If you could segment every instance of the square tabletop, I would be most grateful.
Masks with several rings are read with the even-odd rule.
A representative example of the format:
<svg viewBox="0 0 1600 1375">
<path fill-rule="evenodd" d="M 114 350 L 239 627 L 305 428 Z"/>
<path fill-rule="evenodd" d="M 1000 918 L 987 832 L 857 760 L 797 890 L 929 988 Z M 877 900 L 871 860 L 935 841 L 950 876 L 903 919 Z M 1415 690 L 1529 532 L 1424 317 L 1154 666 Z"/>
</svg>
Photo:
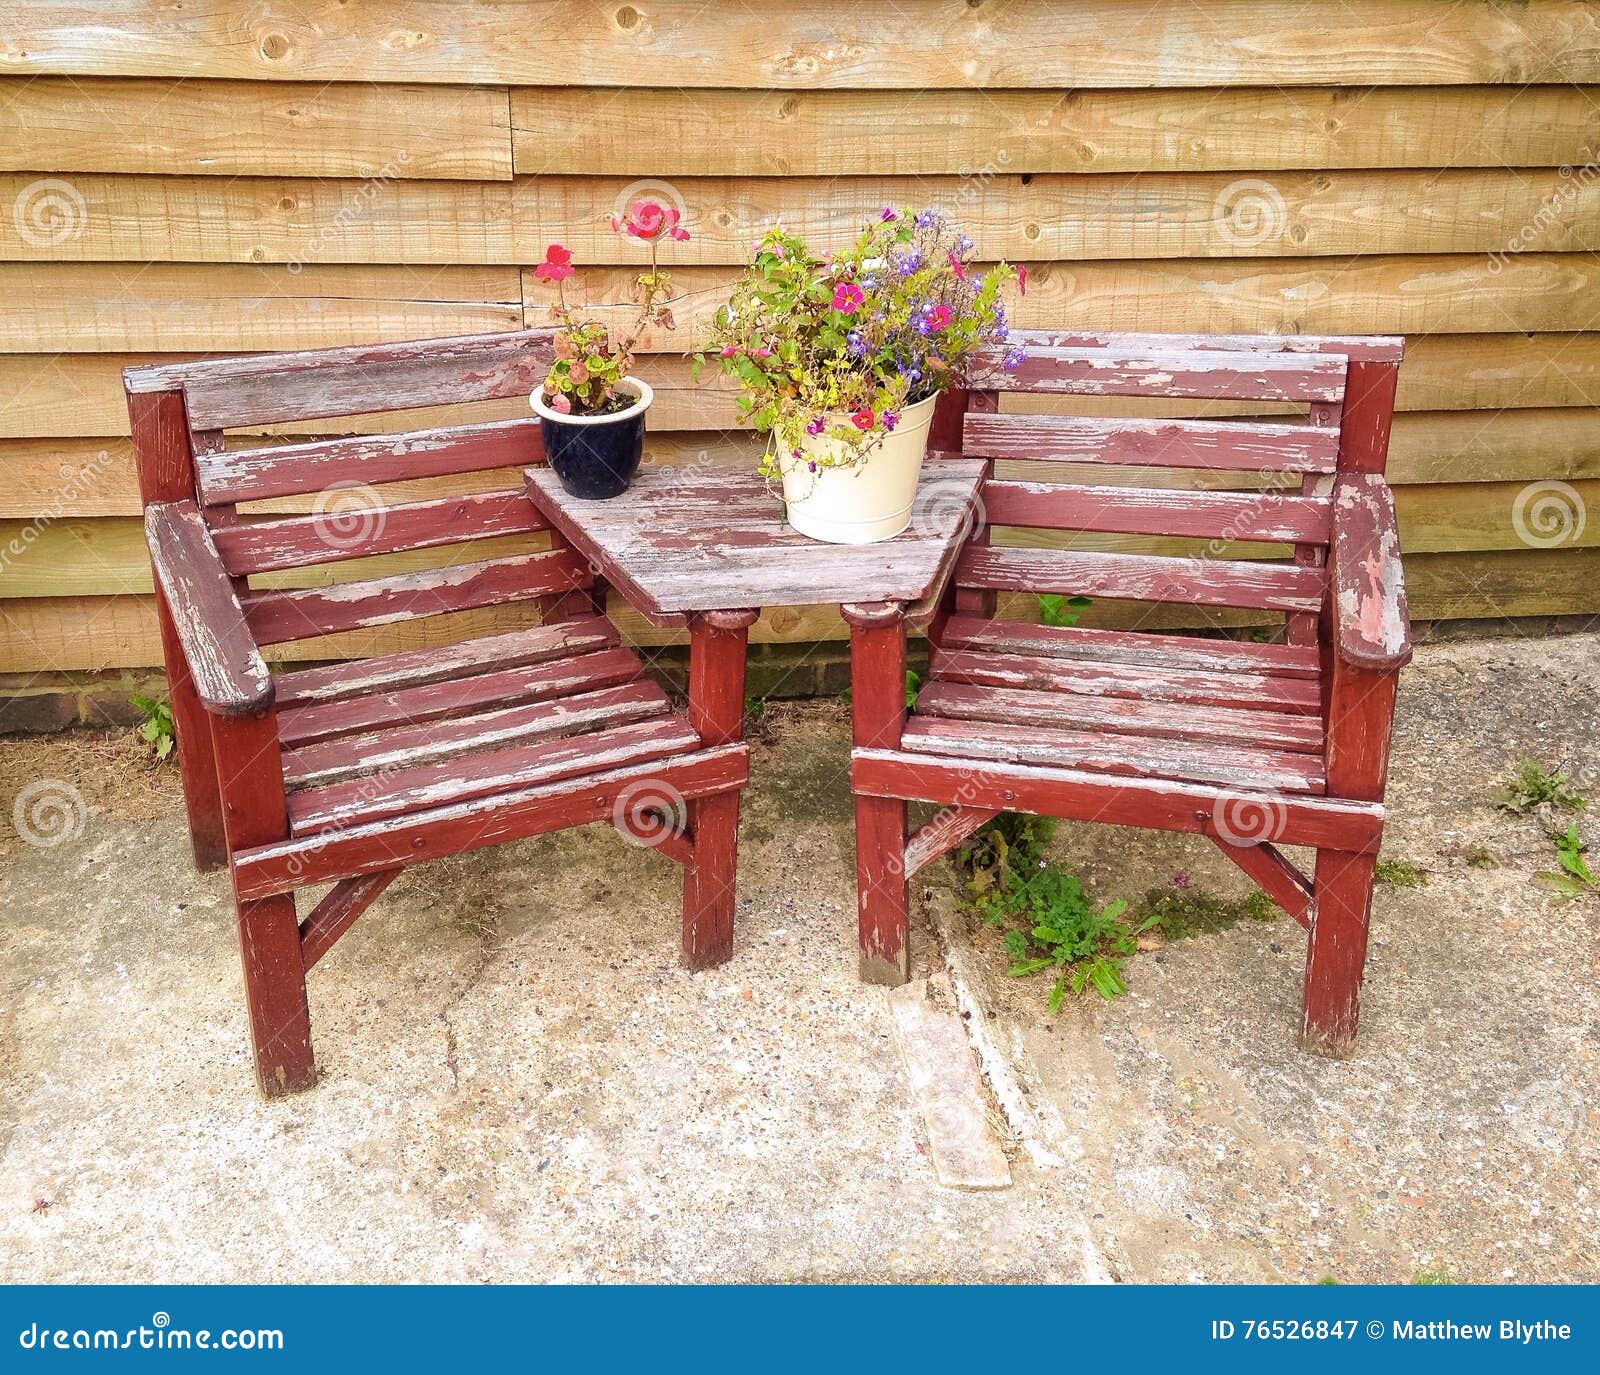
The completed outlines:
<svg viewBox="0 0 1600 1375">
<path fill-rule="evenodd" d="M 930 458 L 924 463 L 908 530 L 889 540 L 863 545 L 827 544 L 799 533 L 783 519 L 783 507 L 756 471 L 728 466 L 646 466 L 626 492 L 612 499 L 586 500 L 571 496 L 546 464 L 526 470 L 528 496 L 548 521 L 655 625 L 682 625 L 693 612 L 836 603 L 900 603 L 913 621 L 932 613 L 952 573 L 960 547 L 979 525 L 979 492 L 985 463 L 976 459 Z"/>
</svg>

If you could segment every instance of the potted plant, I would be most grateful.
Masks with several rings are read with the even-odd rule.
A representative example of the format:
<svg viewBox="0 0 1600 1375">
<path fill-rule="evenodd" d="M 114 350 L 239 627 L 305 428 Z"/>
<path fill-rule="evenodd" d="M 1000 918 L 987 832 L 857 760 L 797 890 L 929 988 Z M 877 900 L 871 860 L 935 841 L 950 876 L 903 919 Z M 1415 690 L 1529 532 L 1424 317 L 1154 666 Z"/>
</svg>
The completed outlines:
<svg viewBox="0 0 1600 1375">
<path fill-rule="evenodd" d="M 545 381 L 530 394 L 530 404 L 541 420 L 541 432 L 548 461 L 567 491 L 581 499 L 613 498 L 627 489 L 642 459 L 646 412 L 654 399 L 651 386 L 633 374 L 633 349 L 642 330 L 653 324 L 673 329 L 673 314 L 665 303 L 670 289 L 670 276 L 657 265 L 661 239 L 688 240 L 676 209 L 641 199 L 611 221 L 614 232 L 646 242 L 650 267 L 636 278 L 633 294 L 640 311 L 628 331 L 617 335 L 600 322 L 576 318 L 565 299 L 563 282 L 574 273 L 571 251 L 556 243 L 548 246 L 544 260 L 533 268 L 535 279 L 556 285 L 557 298 L 549 313 L 561 325 L 554 338 L 555 357 Z"/>
<path fill-rule="evenodd" d="M 741 385 L 740 412 L 769 440 L 761 472 L 780 485 L 790 522 L 802 533 L 828 542 L 865 543 L 892 538 L 908 526 L 936 399 L 957 377 L 978 347 L 1007 339 L 1006 313 L 999 292 L 1012 280 L 1025 290 L 1025 272 L 1001 263 L 982 272 L 973 265 L 974 242 L 937 211 L 885 208 L 845 253 L 817 255 L 797 236 L 774 227 L 756 244 L 753 263 L 713 322 L 712 347 L 696 356 L 697 367 L 709 353 Z M 1021 353 L 1012 351 L 1006 365 L 1016 366 Z"/>
</svg>

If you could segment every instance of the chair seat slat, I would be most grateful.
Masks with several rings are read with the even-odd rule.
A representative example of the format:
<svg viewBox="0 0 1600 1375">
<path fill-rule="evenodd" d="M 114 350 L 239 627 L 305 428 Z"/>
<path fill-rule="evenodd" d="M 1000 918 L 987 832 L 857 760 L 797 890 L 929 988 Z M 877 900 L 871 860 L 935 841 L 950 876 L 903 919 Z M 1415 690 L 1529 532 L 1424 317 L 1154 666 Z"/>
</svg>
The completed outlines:
<svg viewBox="0 0 1600 1375">
<path fill-rule="evenodd" d="M 643 664 L 635 653 L 625 647 L 617 646 L 586 654 L 513 668 L 499 668 L 465 677 L 344 700 L 280 709 L 280 734 L 286 748 L 294 748 L 343 735 L 467 715 L 486 708 L 543 701 L 637 681 L 643 674 Z"/>
<path fill-rule="evenodd" d="M 982 494 L 987 524 L 1033 528 L 1252 541 L 1326 544 L 1330 537 L 1332 509 L 1329 499 L 1282 492 L 1220 493 L 1165 489 L 1123 488 L 997 480 L 987 483 Z"/>
<path fill-rule="evenodd" d="M 1166 668 L 983 652 L 942 647 L 935 649 L 930 657 L 930 674 L 933 679 L 973 685 L 1248 709 L 1316 716 L 1322 711 L 1319 681 L 1248 672 L 1219 673 L 1202 669 Z"/>
<path fill-rule="evenodd" d="M 1310 426 L 1260 422 L 1246 422 L 968 413 L 964 418 L 963 455 L 990 458 L 1196 469 L 1330 473 L 1337 467 L 1338 431 Z"/>
<path fill-rule="evenodd" d="M 603 617 L 583 618 L 481 637 L 455 644 L 395 652 L 362 660 L 288 671 L 275 676 L 276 698 L 281 711 L 287 708 L 414 688 L 494 670 L 508 670 L 560 658 L 571 657 L 620 644 L 620 633 Z"/>
<path fill-rule="evenodd" d="M 1120 599 L 1280 611 L 1319 611 L 1327 582 L 1325 569 L 1272 563 L 1099 552 L 1082 552 L 970 546 L 961 557 L 956 574 L 957 585 L 995 590 L 1086 595 Z"/>
<path fill-rule="evenodd" d="M 478 752 L 595 731 L 669 713 L 671 709 L 666 693 L 655 683 L 644 681 L 538 702 L 502 707 L 442 721 L 413 722 L 385 730 L 340 737 L 287 751 L 284 757 L 285 782 L 291 789 L 324 785 L 345 779 L 385 774 L 403 766 L 418 765 Z"/>
<path fill-rule="evenodd" d="M 257 642 L 265 645 L 534 598 L 548 593 L 573 590 L 592 584 L 593 578 L 585 565 L 568 550 L 547 552 L 467 563 L 318 588 L 256 592 L 249 595 L 244 610 Z"/>
<path fill-rule="evenodd" d="M 296 836 L 366 824 L 475 798 L 613 769 L 699 748 L 700 737 L 681 715 L 675 715 L 575 737 L 535 743 L 392 771 L 377 786 L 371 779 L 356 779 L 291 793 L 288 800 L 291 829 Z"/>
<path fill-rule="evenodd" d="M 1323 731 L 1318 715 L 1257 708 L 1258 704 L 1219 706 L 1167 701 L 1152 697 L 1109 697 L 1081 693 L 983 686 L 937 679 L 923 687 L 914 705 L 917 715 L 1054 728 L 1069 720 L 1075 729 L 1096 728 L 1120 734 L 1223 744 L 1248 743 L 1296 753 L 1319 753 L 1323 747 Z"/>
<path fill-rule="evenodd" d="M 957 615 L 947 622 L 942 643 L 946 649 L 968 649 L 1003 655 L 1016 654 L 1102 664 L 1221 673 L 1253 673 L 1298 678 L 1316 678 L 1321 674 L 1320 655 L 1316 647 L 1253 643 L 1249 641 L 1078 627 L 1051 626 Z"/>
<path fill-rule="evenodd" d="M 902 737 L 902 749 L 965 759 L 986 760 L 1244 788 L 1315 794 L 1325 791 L 1326 781 L 1320 756 L 1261 748 L 1060 729 L 1050 730 L 1034 725 L 912 717 Z"/>
</svg>

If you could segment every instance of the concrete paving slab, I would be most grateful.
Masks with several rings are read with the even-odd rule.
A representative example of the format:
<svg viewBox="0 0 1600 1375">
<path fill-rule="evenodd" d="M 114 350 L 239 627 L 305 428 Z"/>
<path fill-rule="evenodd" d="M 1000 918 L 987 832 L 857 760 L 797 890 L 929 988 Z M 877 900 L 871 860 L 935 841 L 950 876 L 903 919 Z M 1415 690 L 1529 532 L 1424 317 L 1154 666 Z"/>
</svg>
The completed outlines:
<svg viewBox="0 0 1600 1375">
<path fill-rule="evenodd" d="M 1128 997 L 1045 1015 L 1043 983 L 1009 980 L 988 935 L 950 927 L 966 953 L 968 1030 L 1049 1140 L 1008 1143 L 1013 1188 L 979 1193 L 939 1186 L 920 1113 L 894 1045 L 887 995 L 856 982 L 845 713 L 834 703 L 773 710 L 745 811 L 738 953 L 724 968 L 693 976 L 675 967 L 679 876 L 669 863 L 591 827 L 408 872 L 312 973 L 313 1026 L 327 1081 L 313 1093 L 270 1105 L 255 1098 L 243 1045 L 240 980 L 225 878 L 191 873 L 175 794 L 100 787 L 102 743 L 0 741 L 0 806 L 43 779 L 67 780 L 84 802 L 57 846 L 0 843 L 0 1280 L 1215 1280 L 1600 1279 L 1594 1180 L 1600 1160 L 1600 902 L 1555 903 L 1532 879 L 1552 858 L 1539 823 L 1491 811 L 1484 799 L 1521 753 L 1574 764 L 1600 797 L 1600 636 L 1424 647 L 1402 693 L 1387 852 L 1424 865 L 1425 888 L 1379 891 L 1361 1044 L 1345 1063 L 1306 1058 L 1292 1040 L 1304 937 L 1286 918 L 1167 946 L 1130 963 Z M 1203 841 L 1069 826 L 1055 844 L 1100 897 L 1133 896 L 1177 873 L 1224 893 L 1244 884 Z M 917 876 L 914 974 L 925 979 L 945 963 L 926 916 L 951 897 L 939 864 Z"/>
</svg>

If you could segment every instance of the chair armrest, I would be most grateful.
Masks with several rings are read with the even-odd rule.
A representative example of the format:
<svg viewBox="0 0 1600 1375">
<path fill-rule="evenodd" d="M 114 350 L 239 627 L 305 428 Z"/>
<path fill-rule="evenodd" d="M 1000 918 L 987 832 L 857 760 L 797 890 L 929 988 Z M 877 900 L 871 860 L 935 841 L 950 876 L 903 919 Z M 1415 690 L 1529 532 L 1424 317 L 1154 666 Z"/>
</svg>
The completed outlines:
<svg viewBox="0 0 1600 1375">
<path fill-rule="evenodd" d="M 1334 482 L 1332 536 L 1330 550 L 1330 589 L 1334 651 L 1342 661 L 1356 667 L 1378 671 L 1395 671 L 1411 659 L 1412 649 L 1395 510 L 1391 491 L 1381 475 L 1364 473 L 1342 475 Z"/>
<path fill-rule="evenodd" d="M 169 613 L 198 698 L 210 711 L 223 715 L 246 715 L 260 712 L 273 702 L 274 684 L 247 624 L 233 585 L 194 501 L 152 504 L 145 512 L 145 530 L 155 579 Z"/>
</svg>

